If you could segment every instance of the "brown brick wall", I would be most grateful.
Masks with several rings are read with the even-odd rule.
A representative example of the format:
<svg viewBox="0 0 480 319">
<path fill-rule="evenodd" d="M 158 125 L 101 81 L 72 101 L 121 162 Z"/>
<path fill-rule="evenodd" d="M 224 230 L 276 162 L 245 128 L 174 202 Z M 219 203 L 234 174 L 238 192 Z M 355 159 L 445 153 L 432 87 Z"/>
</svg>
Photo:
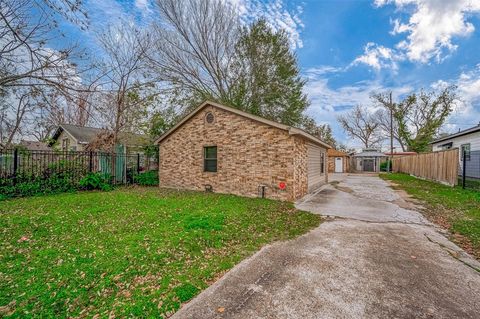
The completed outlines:
<svg viewBox="0 0 480 319">
<path fill-rule="evenodd" d="M 303 139 L 298 137 L 294 137 L 294 191 L 293 196 L 295 200 L 299 199 L 305 195 L 308 191 L 307 168 L 307 142 Z"/>
<path fill-rule="evenodd" d="M 262 184 L 267 186 L 266 194 L 268 198 L 292 201 L 301 197 L 306 194 L 306 145 L 303 139 L 289 135 L 287 131 L 281 130 L 212 106 L 208 106 L 190 119 L 164 140 L 160 144 L 160 165 L 159 170 L 160 186 L 198 190 L 205 190 L 205 184 L 211 184 L 215 192 L 235 194 L 254 197 L 258 196 L 258 186 Z M 217 146 L 218 157 L 217 173 L 203 172 L 203 146 Z M 205 115 L 210 110 L 215 116 L 215 122 L 211 124 L 206 123 Z M 281 181 L 286 183 L 286 190 L 280 190 L 278 186 Z"/>
</svg>

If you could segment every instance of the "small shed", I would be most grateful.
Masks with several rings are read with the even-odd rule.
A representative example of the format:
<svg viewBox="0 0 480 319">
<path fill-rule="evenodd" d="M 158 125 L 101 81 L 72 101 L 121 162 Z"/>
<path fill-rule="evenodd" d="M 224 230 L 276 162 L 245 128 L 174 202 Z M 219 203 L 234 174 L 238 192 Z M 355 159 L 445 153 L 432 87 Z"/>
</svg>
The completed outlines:
<svg viewBox="0 0 480 319">
<path fill-rule="evenodd" d="M 388 156 L 376 149 L 363 149 L 362 153 L 354 154 L 353 157 L 353 167 L 355 171 L 362 172 L 380 172 L 380 165 L 382 162 L 387 160 Z"/>
<path fill-rule="evenodd" d="M 345 173 L 349 171 L 349 160 L 350 156 L 346 153 L 335 149 L 328 149 L 327 153 L 328 157 L 328 172 L 331 173 Z"/>
</svg>

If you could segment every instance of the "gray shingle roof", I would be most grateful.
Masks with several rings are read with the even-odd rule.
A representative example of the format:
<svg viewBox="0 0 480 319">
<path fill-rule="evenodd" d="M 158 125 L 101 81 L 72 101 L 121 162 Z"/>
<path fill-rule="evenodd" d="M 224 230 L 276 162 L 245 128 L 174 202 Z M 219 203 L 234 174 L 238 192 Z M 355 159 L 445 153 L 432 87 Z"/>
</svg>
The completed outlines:
<svg viewBox="0 0 480 319">
<path fill-rule="evenodd" d="M 355 157 L 388 157 L 385 154 L 375 150 L 364 150 L 363 152 L 353 155 Z"/>
<path fill-rule="evenodd" d="M 87 144 L 93 140 L 97 135 L 105 130 L 97 128 L 87 127 L 82 127 L 74 125 L 68 124 L 61 124 L 60 126 L 76 139 L 78 143 Z"/>
</svg>

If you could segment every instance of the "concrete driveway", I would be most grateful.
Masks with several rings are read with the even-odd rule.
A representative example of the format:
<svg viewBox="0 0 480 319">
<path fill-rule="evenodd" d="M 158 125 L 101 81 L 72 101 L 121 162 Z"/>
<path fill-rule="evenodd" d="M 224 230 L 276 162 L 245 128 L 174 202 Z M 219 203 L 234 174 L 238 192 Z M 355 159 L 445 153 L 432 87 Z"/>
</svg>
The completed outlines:
<svg viewBox="0 0 480 319">
<path fill-rule="evenodd" d="M 335 181 L 296 205 L 300 208 L 330 217 L 316 229 L 297 239 L 268 246 L 237 266 L 175 314 L 173 318 L 480 318 L 480 264 L 446 239 L 442 231 L 430 223 L 377 176 L 355 175 L 337 175 Z"/>
</svg>

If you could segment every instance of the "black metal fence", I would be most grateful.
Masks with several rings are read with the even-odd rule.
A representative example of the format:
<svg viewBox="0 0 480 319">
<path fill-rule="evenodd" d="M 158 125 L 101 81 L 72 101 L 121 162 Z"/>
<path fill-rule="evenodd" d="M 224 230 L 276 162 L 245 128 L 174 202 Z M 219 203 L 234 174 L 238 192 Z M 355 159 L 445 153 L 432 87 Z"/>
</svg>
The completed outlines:
<svg viewBox="0 0 480 319">
<path fill-rule="evenodd" d="M 463 150 L 460 161 L 459 170 L 459 184 L 464 188 L 472 189 L 480 191 L 480 151 L 471 151 Z"/>
<path fill-rule="evenodd" d="M 32 151 L 17 149 L 0 150 L 0 192 L 4 192 L 13 187 L 21 188 L 21 193 L 29 193 L 27 187 L 36 188 L 47 192 L 54 189 L 75 188 L 82 179 L 90 173 L 99 173 L 112 184 L 130 184 L 135 183 L 135 177 L 142 172 L 157 169 L 156 159 L 142 154 L 125 154 L 100 152 L 64 151 Z"/>
</svg>

